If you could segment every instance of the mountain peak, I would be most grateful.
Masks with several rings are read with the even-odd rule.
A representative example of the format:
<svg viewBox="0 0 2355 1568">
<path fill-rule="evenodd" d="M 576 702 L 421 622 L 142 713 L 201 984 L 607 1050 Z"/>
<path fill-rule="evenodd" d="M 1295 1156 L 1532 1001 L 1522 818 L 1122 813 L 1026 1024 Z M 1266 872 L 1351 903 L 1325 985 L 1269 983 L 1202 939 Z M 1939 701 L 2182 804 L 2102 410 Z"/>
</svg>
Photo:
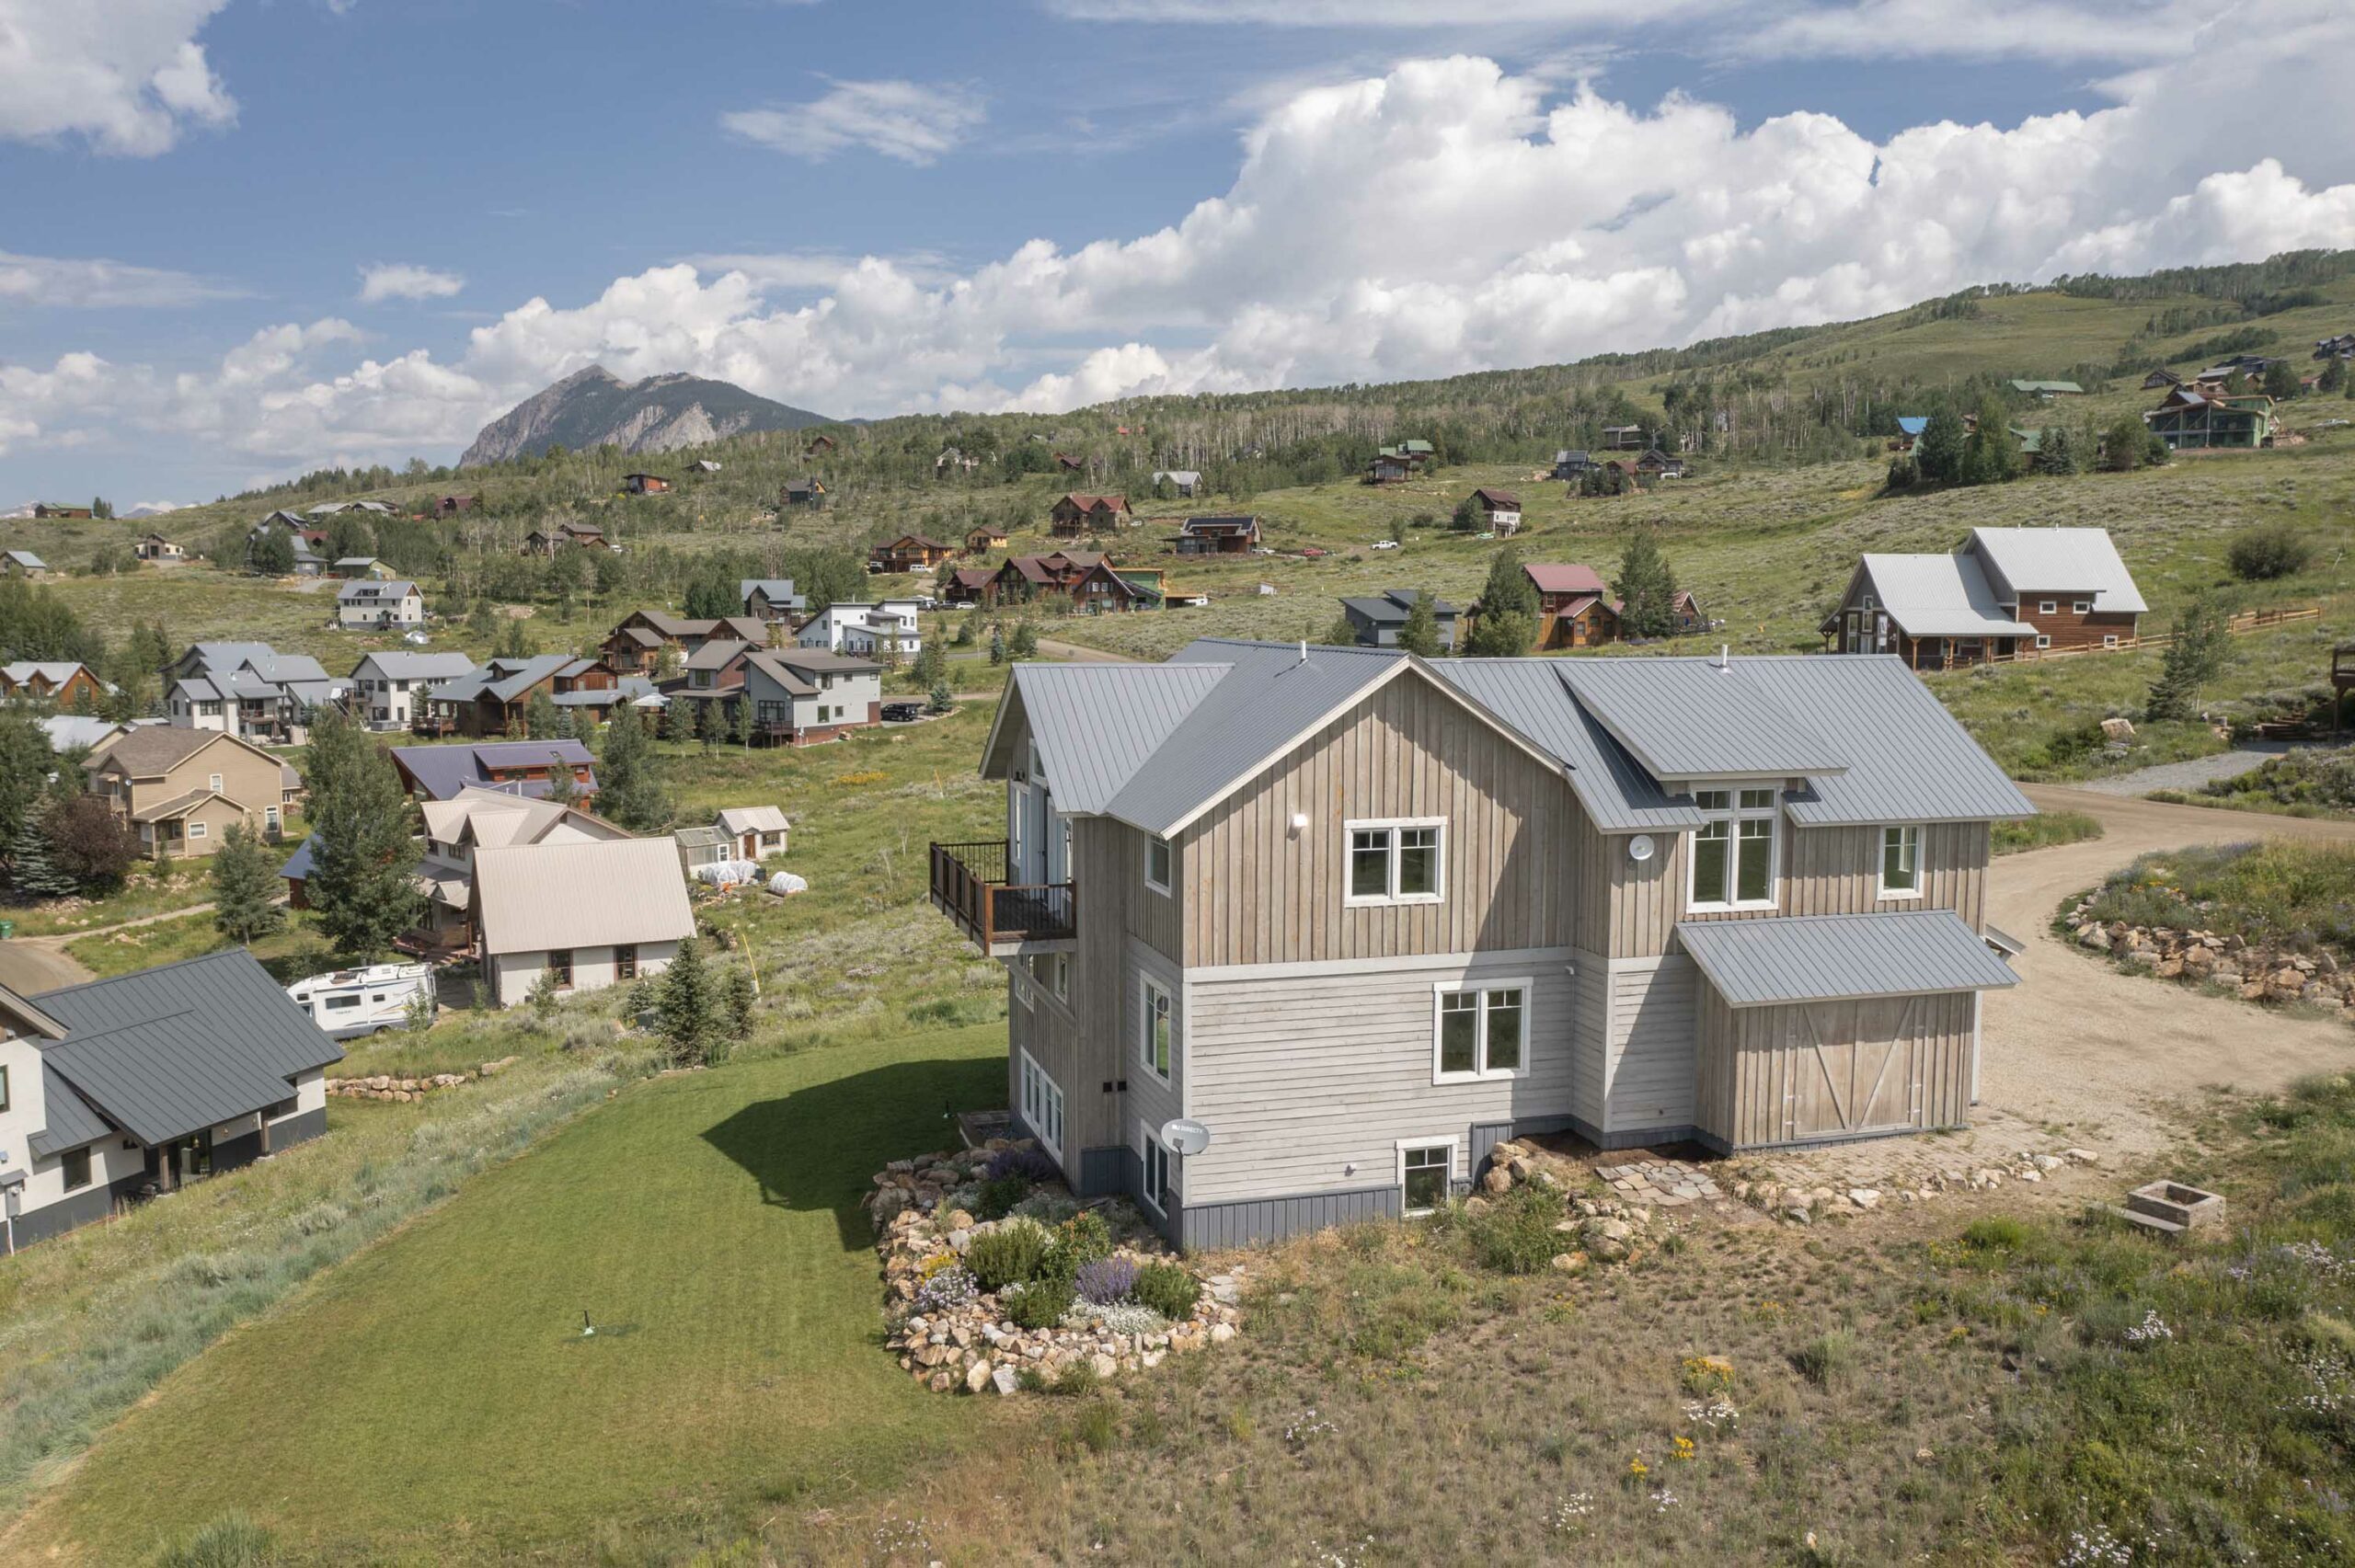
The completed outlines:
<svg viewBox="0 0 2355 1568">
<path fill-rule="evenodd" d="M 730 383 L 680 372 L 662 373 L 626 384 L 596 363 L 569 374 L 484 427 L 460 459 L 461 468 L 508 461 L 555 444 L 579 451 L 611 443 L 631 453 L 667 452 L 749 431 L 792 429 L 833 422 L 823 416 L 758 396 Z"/>
</svg>

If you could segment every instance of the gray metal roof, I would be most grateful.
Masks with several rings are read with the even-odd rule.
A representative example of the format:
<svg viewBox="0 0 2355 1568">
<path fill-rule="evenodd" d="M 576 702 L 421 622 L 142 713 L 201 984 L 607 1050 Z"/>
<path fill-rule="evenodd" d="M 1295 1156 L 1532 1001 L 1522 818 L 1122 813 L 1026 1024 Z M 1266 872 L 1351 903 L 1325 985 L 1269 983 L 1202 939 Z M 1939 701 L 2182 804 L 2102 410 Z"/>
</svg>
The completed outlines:
<svg viewBox="0 0 2355 1568">
<path fill-rule="evenodd" d="M 1014 667 L 1011 681 L 1032 738 L 1042 757 L 1052 795 L 1060 810 L 1101 814 L 1231 668 L 1226 664 L 1182 663 L 1091 667 L 1026 662 Z"/>
<path fill-rule="evenodd" d="M 1603 831 L 1645 831 L 1698 827 L 1703 818 L 1688 796 L 1670 794 L 1629 756 L 1601 725 L 1572 700 L 1564 682 L 1565 661 L 1546 659 L 1459 659 L 1436 660 L 1430 667 L 1437 675 L 1486 707 L 1500 720 L 1563 761 L 1573 791 L 1596 826 Z"/>
<path fill-rule="evenodd" d="M 1344 606 L 1378 624 L 1405 624 L 1419 596 L 1419 589 L 1387 589 L 1376 597 L 1343 597 L 1340 601 Z M 1458 616 L 1458 607 L 1434 596 L 1432 608 L 1435 619 L 1447 620 Z"/>
<path fill-rule="evenodd" d="M 1135 773 L 1107 806 L 1106 812 L 1154 834 L 1166 834 L 1281 752 L 1319 720 L 1390 672 L 1405 657 L 1394 651 L 1310 646 L 1304 661 L 1298 645 L 1200 639 L 1175 656 L 1171 664 L 1231 664 L 1231 668 L 1173 729 L 1153 758 L 1154 765 Z"/>
<path fill-rule="evenodd" d="M 1845 771 L 1848 749 L 1834 745 L 1817 728 L 1818 718 L 1833 718 L 1812 704 L 1786 706 L 1748 678 L 1745 659 L 1722 664 L 1705 658 L 1583 658 L 1559 661 L 1562 677 L 1579 701 L 1653 778 L 1663 782 L 1736 775 L 1817 775 Z"/>
<path fill-rule="evenodd" d="M 40 995 L 34 1002 L 66 1027 L 63 1039 L 39 1043 L 45 1066 L 55 1068 L 86 1101 L 144 1142 L 153 1145 L 233 1119 L 291 1097 L 293 1076 L 340 1060 L 343 1055 L 247 951 L 240 948 Z"/>
<path fill-rule="evenodd" d="M 1870 580 L 1878 604 L 1903 632 L 1914 636 L 2034 636 L 2036 629 L 2005 613 L 1978 559 L 1972 555 L 1870 554 L 1862 556 L 1862 569 Z M 1838 620 L 1836 613 L 1823 624 L 1828 629 Z"/>
<path fill-rule="evenodd" d="M 377 678 L 444 680 L 465 675 L 475 668 L 472 658 L 464 653 L 453 651 L 425 652 L 390 650 L 367 654 L 353 670 L 351 679 L 359 679 L 362 670 L 373 668 Z"/>
<path fill-rule="evenodd" d="M 2148 608 L 2105 528 L 1974 528 L 1965 547 L 1985 559 L 1997 579 L 2017 596 L 2093 589 L 2097 611 L 2141 613 Z"/>
<path fill-rule="evenodd" d="M 1894 656 L 1793 655 L 1734 658 L 1737 671 L 1772 694 L 1784 707 L 1815 715 L 1845 756 L 1846 771 L 1838 775 L 1815 774 L 1807 788 L 1786 796 L 1787 814 L 1801 826 L 1864 825 L 1944 820 L 1995 820 L 2034 816 L 2035 807 L 1921 681 Z"/>
<path fill-rule="evenodd" d="M 109 1134 L 110 1129 L 103 1117 L 75 1091 L 69 1082 L 45 1060 L 41 1066 L 45 1127 L 28 1137 L 29 1153 L 36 1158 L 83 1146 Z"/>
<path fill-rule="evenodd" d="M 1714 990 L 1733 1007 L 1982 990 L 2015 985 L 2018 979 L 1952 910 L 1678 922 L 1676 934 Z"/>
</svg>

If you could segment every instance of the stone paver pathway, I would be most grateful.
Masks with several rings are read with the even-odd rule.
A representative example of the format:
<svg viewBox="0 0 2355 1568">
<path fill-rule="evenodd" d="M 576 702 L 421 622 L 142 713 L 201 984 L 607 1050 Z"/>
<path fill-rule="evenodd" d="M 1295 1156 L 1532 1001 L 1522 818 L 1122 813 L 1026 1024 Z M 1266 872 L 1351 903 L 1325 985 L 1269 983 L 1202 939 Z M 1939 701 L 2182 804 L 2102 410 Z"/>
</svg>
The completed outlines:
<svg viewBox="0 0 2355 1568">
<path fill-rule="evenodd" d="M 1702 1166 L 1676 1160 L 1655 1159 L 1624 1163 L 1594 1162 L 1593 1169 L 1613 1189 L 1628 1201 L 1659 1207 L 1676 1207 L 1721 1197 L 1721 1191 Z"/>
</svg>

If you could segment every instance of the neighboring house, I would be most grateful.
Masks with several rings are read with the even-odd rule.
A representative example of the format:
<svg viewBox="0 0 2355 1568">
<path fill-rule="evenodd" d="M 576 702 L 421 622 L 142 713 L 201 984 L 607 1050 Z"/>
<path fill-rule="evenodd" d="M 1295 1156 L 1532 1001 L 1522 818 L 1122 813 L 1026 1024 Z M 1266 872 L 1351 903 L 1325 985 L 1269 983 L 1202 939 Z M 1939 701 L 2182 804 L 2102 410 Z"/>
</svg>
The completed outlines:
<svg viewBox="0 0 2355 1568">
<path fill-rule="evenodd" d="M 1393 589 L 1373 597 L 1342 597 L 1340 603 L 1362 647 L 1393 647 L 1417 600 L 1419 590 Z M 1433 608 L 1441 647 L 1452 650 L 1455 645 L 1458 608 L 1443 601 L 1435 599 Z"/>
<path fill-rule="evenodd" d="M 965 455 L 959 449 L 950 447 L 943 450 L 935 459 L 934 471 L 936 479 L 969 475 L 982 465 L 981 459 Z"/>
<path fill-rule="evenodd" d="M 1668 453 L 1657 447 L 1648 450 L 1637 459 L 1636 467 L 1638 473 L 1649 477 L 1663 478 L 1680 478 L 1684 475 L 1686 465 L 1683 457 Z"/>
<path fill-rule="evenodd" d="M 1053 456 L 1053 461 L 1059 469 L 1067 472 L 1084 472 L 1086 465 L 1085 459 L 1057 452 Z"/>
<path fill-rule="evenodd" d="M 371 729 L 396 730 L 408 729 L 422 710 L 422 694 L 432 687 L 465 676 L 475 669 L 473 660 L 464 653 L 399 650 L 371 653 L 361 659 L 350 675 L 350 701 Z"/>
<path fill-rule="evenodd" d="M 12 549 L 0 554 L 0 575 L 15 578 L 40 578 L 47 576 L 50 569 L 42 559 L 29 551 Z"/>
<path fill-rule="evenodd" d="M 1378 485 L 1402 482 L 1425 467 L 1435 456 L 1435 449 L 1427 441 L 1410 440 L 1393 446 L 1381 446 L 1369 466 L 1368 482 Z"/>
<path fill-rule="evenodd" d="M 2159 390 L 2181 385 L 2184 379 L 2181 374 L 2166 367 L 2161 366 L 2154 369 L 2146 374 L 2141 384 L 2142 390 Z"/>
<path fill-rule="evenodd" d="M 1646 444 L 1642 427 L 1636 425 L 1618 425 L 1603 428 L 1601 433 L 1603 451 L 1641 451 Z"/>
<path fill-rule="evenodd" d="M 769 639 L 768 621 L 751 613 L 708 620 L 680 617 L 660 610 L 640 610 L 625 618 L 601 645 L 601 659 L 616 674 L 649 674 L 656 669 L 665 646 L 674 649 L 683 658 L 712 639 L 745 641 L 760 647 Z"/>
<path fill-rule="evenodd" d="M 405 628 L 420 624 L 425 617 L 421 591 L 414 582 L 397 579 L 381 581 L 363 579 L 344 582 L 337 596 L 338 624 L 341 630 Z"/>
<path fill-rule="evenodd" d="M 348 683 L 329 677 L 316 660 L 305 656 L 278 654 L 269 644 L 210 642 L 194 644 L 161 672 L 169 723 L 176 727 L 228 733 L 277 744 L 303 744 L 306 738 L 309 710 L 343 700 Z"/>
<path fill-rule="evenodd" d="M 79 752 L 86 760 L 93 759 L 133 727 L 93 716 L 67 714 L 52 714 L 39 719 L 53 752 L 61 756 Z M 161 720 L 140 720 L 142 727 L 158 726 Z"/>
<path fill-rule="evenodd" d="M 626 475 L 623 480 L 624 492 L 636 497 L 669 493 L 673 487 L 673 481 L 666 476 L 643 473 Z"/>
<path fill-rule="evenodd" d="M 1182 555 L 1249 554 L 1258 547 L 1262 535 L 1258 518 L 1251 515 L 1189 517 L 1181 521 L 1178 532 L 1170 537 L 1176 554 Z"/>
<path fill-rule="evenodd" d="M 623 839 L 610 841 L 478 847 L 473 854 L 472 916 L 482 974 L 494 1004 L 507 1006 L 526 1001 L 545 974 L 562 995 L 601 990 L 663 971 L 695 928 L 674 846 L 664 839 Z"/>
<path fill-rule="evenodd" d="M 2015 378 L 2008 383 L 2015 392 L 2049 401 L 2057 396 L 2084 395 L 2084 388 L 2076 382 L 2062 380 L 2030 380 Z"/>
<path fill-rule="evenodd" d="M 739 596 L 745 615 L 765 623 L 788 623 L 806 609 L 806 597 L 798 591 L 792 578 L 739 579 Z"/>
<path fill-rule="evenodd" d="M 617 685 L 617 674 L 603 662 L 558 652 L 524 658 L 496 658 L 425 691 L 422 709 L 413 715 L 411 727 L 417 734 L 433 736 L 500 737 L 521 729 L 534 698 L 544 693 L 553 700 L 576 692 L 606 690 Z"/>
<path fill-rule="evenodd" d="M 115 693 L 118 688 L 101 679 L 85 664 L 75 661 L 17 661 L 0 667 L 0 699 L 48 702 L 62 707 L 95 705 L 100 698 Z"/>
<path fill-rule="evenodd" d="M 143 536 L 134 547 L 137 558 L 160 564 L 174 564 L 185 561 L 187 553 L 184 547 L 158 533 L 152 532 Z"/>
<path fill-rule="evenodd" d="M 568 544 L 585 549 L 615 550 L 599 527 L 566 521 L 552 532 L 534 529 L 525 535 L 522 554 L 552 557 L 560 546 Z"/>
<path fill-rule="evenodd" d="M 1536 647 L 1541 650 L 1589 647 L 1619 640 L 1619 601 L 1610 595 L 1607 586 L 1593 569 L 1581 564 L 1527 564 L 1522 570 L 1540 598 Z"/>
<path fill-rule="evenodd" d="M 1516 533 L 1521 524 L 1522 513 L 1521 498 L 1513 492 L 1484 486 L 1473 490 L 1470 499 L 1476 512 L 1488 528 L 1501 537 Z"/>
<path fill-rule="evenodd" d="M 953 558 L 958 552 L 956 547 L 922 534 L 909 533 L 873 547 L 869 553 L 867 567 L 870 572 L 884 574 L 900 574 L 929 570 Z"/>
<path fill-rule="evenodd" d="M 1050 514 L 1050 531 L 1056 537 L 1076 537 L 1088 533 L 1116 530 L 1125 525 L 1123 521 L 1133 517 L 1130 504 L 1125 495 L 1092 495 L 1069 492 L 1054 502 Z"/>
<path fill-rule="evenodd" d="M 1497 1141 L 1566 1130 L 1608 1149 L 1694 1140 L 1724 1153 L 1968 1126 L 1977 1080 L 1980 993 L 2015 981 L 1988 944 L 1983 912 L 1992 824 L 2034 809 L 1924 685 L 1894 660 L 1825 658 L 1422 660 L 1392 652 L 1203 640 L 1161 666 L 1021 664 L 1013 670 L 982 756 L 982 776 L 1005 781 L 1010 833 L 1003 841 L 933 846 L 933 901 L 1010 974 L 1008 1094 L 1020 1131 L 1038 1139 L 1080 1195 L 1132 1194 L 1166 1235 L 1189 1249 L 1246 1244 L 1334 1223 L 1429 1210 L 1470 1189 Z M 1208 1147 L 1181 1155 L 1161 1135 L 1179 1116 L 1208 1128 Z"/>
<path fill-rule="evenodd" d="M 482 504 L 480 495 L 465 495 L 448 494 L 437 498 L 432 509 L 437 516 L 448 516 L 475 509 Z"/>
<path fill-rule="evenodd" d="M 2217 449 L 2252 450 L 2272 445 L 2276 433 L 2273 398 L 2257 394 L 2235 395 L 2176 386 L 2157 408 L 2142 415 L 2146 427 L 2172 451 L 2199 451 Z"/>
<path fill-rule="evenodd" d="M 467 746 L 427 746 L 395 748 L 389 751 L 408 792 L 419 802 L 454 799 L 464 790 L 477 787 L 495 790 L 522 798 L 543 799 L 548 796 L 552 774 L 559 769 L 571 773 L 575 797 L 587 803 L 600 789 L 593 769 L 594 759 L 586 745 L 578 739 L 553 738 L 478 743 Z"/>
<path fill-rule="evenodd" d="M 729 837 L 737 858 L 757 862 L 787 852 L 789 826 L 783 811 L 773 805 L 720 808 L 712 824 Z"/>
<path fill-rule="evenodd" d="M 390 502 L 370 499 L 355 501 L 337 501 L 322 503 L 307 509 L 307 515 L 315 518 L 330 516 L 347 510 L 358 510 L 382 516 L 395 515 L 396 509 Z"/>
<path fill-rule="evenodd" d="M 811 439 L 805 447 L 805 456 L 814 456 L 823 452 L 833 452 L 836 448 L 835 440 L 831 435 L 821 433 Z M 719 464 L 710 463 L 709 467 L 716 471 Z"/>
<path fill-rule="evenodd" d="M 1000 526 L 984 524 L 977 526 L 967 532 L 964 539 L 965 553 L 969 555 L 982 555 L 995 550 L 1005 550 L 1009 544 L 1009 534 Z"/>
<path fill-rule="evenodd" d="M 1556 453 L 1550 477 L 1558 480 L 1575 480 L 1600 465 L 1584 449 L 1561 449 Z"/>
<path fill-rule="evenodd" d="M 144 853 L 203 856 L 215 852 L 229 826 L 241 821 L 274 839 L 282 826 L 284 792 L 281 762 L 259 746 L 234 735 L 168 726 L 144 726 L 132 728 L 84 763 L 87 789 L 131 827 Z"/>
<path fill-rule="evenodd" d="M 33 507 L 32 515 L 37 520 L 86 520 L 94 517 L 93 507 L 54 503 L 38 502 Z"/>
<path fill-rule="evenodd" d="M 882 667 L 876 661 L 818 649 L 769 649 L 752 654 L 746 661 L 743 699 L 753 704 L 753 735 L 764 744 L 798 745 L 833 739 L 849 729 L 880 722 Z"/>
<path fill-rule="evenodd" d="M 386 582 L 397 577 L 395 569 L 387 564 L 373 556 L 350 556 L 339 558 L 332 564 L 332 574 L 339 578 L 349 580 L 365 578 Z"/>
<path fill-rule="evenodd" d="M 1973 665 L 2033 648 L 2113 646 L 2133 639 L 2146 605 L 2106 531 L 2097 528 L 1981 529 L 1951 555 L 1865 555 L 1853 575 L 1840 604 L 1819 628 L 1838 653 L 1892 653 L 1911 668 L 1935 670 Z"/>
<path fill-rule="evenodd" d="M 718 702 L 729 708 L 741 691 L 747 657 L 763 646 L 738 640 L 714 640 L 706 643 L 684 662 L 680 676 L 659 686 L 665 699 L 681 698 L 698 703 Z"/>
<path fill-rule="evenodd" d="M 780 505 L 785 508 L 819 508 L 827 493 L 825 486 L 814 476 L 787 482 L 781 486 L 779 495 Z"/>
<path fill-rule="evenodd" d="M 951 606 L 969 606 L 981 603 L 995 581 L 997 572 L 988 567 L 959 567 L 953 569 L 940 584 L 942 602 Z"/>
<path fill-rule="evenodd" d="M 1168 485 L 1172 495 L 1179 498 L 1193 498 L 1201 488 L 1201 476 L 1199 471 L 1184 470 L 1163 470 L 1153 473 L 1153 482 L 1157 488 L 1165 483 Z"/>
<path fill-rule="evenodd" d="M 991 574 L 990 583 L 982 590 L 981 602 L 990 606 L 1035 602 L 1059 598 L 1068 598 L 1079 580 L 1108 558 L 1089 552 L 1057 551 L 1048 555 L 1011 556 Z"/>
<path fill-rule="evenodd" d="M 1912 452 L 1927 425 L 1928 416 L 1899 416 L 1896 420 L 1898 434 L 1890 443 L 1891 449 L 1901 452 Z"/>
<path fill-rule="evenodd" d="M 110 1215 L 135 1201 L 292 1147 L 327 1130 L 324 1071 L 344 1054 L 244 948 L 220 953 L 26 998 L 0 988 L 0 1252 L 9 1252 Z"/>
<path fill-rule="evenodd" d="M 2312 357 L 2315 360 L 2355 360 L 2355 333 L 2347 333 L 2317 340 Z"/>
<path fill-rule="evenodd" d="M 800 648 L 847 652 L 867 657 L 913 657 L 921 652 L 918 605 L 913 599 L 893 599 L 875 602 L 840 601 L 805 622 L 794 638 Z"/>
</svg>

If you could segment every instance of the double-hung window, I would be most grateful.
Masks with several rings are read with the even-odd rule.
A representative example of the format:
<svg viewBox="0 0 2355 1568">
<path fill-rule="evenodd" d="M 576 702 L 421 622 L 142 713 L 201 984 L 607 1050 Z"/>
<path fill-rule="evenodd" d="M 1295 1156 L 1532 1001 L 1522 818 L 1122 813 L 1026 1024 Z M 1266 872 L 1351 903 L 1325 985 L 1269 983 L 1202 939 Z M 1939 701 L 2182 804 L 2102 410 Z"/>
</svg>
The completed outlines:
<svg viewBox="0 0 2355 1568">
<path fill-rule="evenodd" d="M 1453 1139 L 1425 1142 L 1403 1141 L 1398 1145 L 1398 1173 L 1405 1213 L 1410 1216 L 1430 1212 L 1443 1206 L 1449 1196 L 1455 1145 Z"/>
<path fill-rule="evenodd" d="M 1348 854 L 1346 904 L 1356 906 L 1441 901 L 1444 867 L 1444 823 L 1442 819 L 1356 820 L 1347 823 Z"/>
<path fill-rule="evenodd" d="M 1060 1160 L 1063 1127 L 1063 1100 L 1062 1091 L 1025 1049 L 1020 1058 L 1022 1108 L 1025 1121 L 1048 1152 Z"/>
<path fill-rule="evenodd" d="M 1921 894 L 1920 827 L 1913 825 L 1884 827 L 1881 837 L 1878 898 L 1884 899 L 1918 898 Z"/>
<path fill-rule="evenodd" d="M 1701 789 L 1694 792 L 1694 802 L 1706 819 L 1691 839 L 1691 881 L 1688 907 L 1696 910 L 1771 909 L 1775 902 L 1776 842 L 1779 810 L 1774 787 L 1729 789 Z"/>
<path fill-rule="evenodd" d="M 1434 1082 L 1442 1083 L 1522 1076 L 1527 1070 L 1527 980 L 1516 980 L 1479 987 L 1443 985 L 1435 988 Z"/>
<path fill-rule="evenodd" d="M 1171 1080 L 1174 1047 L 1174 1018 L 1171 993 L 1157 981 L 1150 977 L 1142 979 L 1140 1000 L 1140 1056 L 1145 1068 L 1165 1083 Z"/>
</svg>

